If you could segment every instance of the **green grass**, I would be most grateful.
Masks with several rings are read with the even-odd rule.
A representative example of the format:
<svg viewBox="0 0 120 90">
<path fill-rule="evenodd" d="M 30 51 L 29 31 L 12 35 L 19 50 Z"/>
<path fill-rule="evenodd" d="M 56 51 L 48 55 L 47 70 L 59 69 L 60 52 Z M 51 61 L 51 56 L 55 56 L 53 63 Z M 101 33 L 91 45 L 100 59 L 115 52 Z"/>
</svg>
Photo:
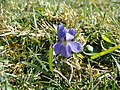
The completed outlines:
<svg viewBox="0 0 120 90">
<path fill-rule="evenodd" d="M 120 3 L 116 3 L 109 0 L 63 0 L 17 0 L 1 0 L 0 3 L 0 89 L 3 90 L 119 90 L 120 88 L 120 27 L 120 6 L 119 8 Z M 76 54 L 72 54 L 70 58 L 64 58 L 60 55 L 56 56 L 53 56 L 53 49 L 52 47 L 54 43 L 58 42 L 58 38 L 56 34 L 56 29 L 58 24 L 62 24 L 68 28 L 76 28 L 77 34 L 73 40 L 83 44 L 83 48 L 82 52 Z"/>
</svg>

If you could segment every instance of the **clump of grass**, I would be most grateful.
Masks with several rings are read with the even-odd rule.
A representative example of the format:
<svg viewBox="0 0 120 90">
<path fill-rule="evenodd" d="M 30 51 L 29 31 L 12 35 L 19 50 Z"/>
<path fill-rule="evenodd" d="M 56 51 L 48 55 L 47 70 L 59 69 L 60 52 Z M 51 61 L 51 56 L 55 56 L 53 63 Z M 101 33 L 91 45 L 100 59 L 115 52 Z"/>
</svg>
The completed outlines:
<svg viewBox="0 0 120 90">
<path fill-rule="evenodd" d="M 44 89 L 67 90 L 65 89 L 76 90 L 80 89 L 83 90 L 85 89 L 90 90 L 98 90 L 96 89 L 103 90 L 110 89 L 114 90 L 116 89 L 120 89 L 120 84 L 119 77 L 120 79 L 119 68 L 120 51 L 119 49 L 120 39 L 119 29 L 120 31 L 119 12 L 119 3 L 114 3 L 109 1 L 99 0 L 97 2 L 93 0 L 78 0 L 72 1 L 74 0 L 68 1 L 69 0 L 62 1 L 58 1 L 54 0 L 50 1 L 44 0 L 33 0 L 35 1 L 23 0 L 17 1 L 11 0 L 9 1 L 3 0 L 3 2 L 0 2 L 1 8 L 0 12 L 1 16 L 0 21 L 0 88 L 8 90 L 17 89 L 21 90 L 23 89 L 27 89 L 40 90 Z M 84 47 L 83 51 L 77 54 L 73 54 L 70 58 L 66 59 L 59 55 L 57 56 L 53 56 L 53 50 L 52 45 L 58 41 L 58 37 L 56 35 L 56 28 L 58 24 L 62 24 L 69 28 L 75 28 L 78 34 L 75 36 L 75 40 L 82 43 Z"/>
</svg>

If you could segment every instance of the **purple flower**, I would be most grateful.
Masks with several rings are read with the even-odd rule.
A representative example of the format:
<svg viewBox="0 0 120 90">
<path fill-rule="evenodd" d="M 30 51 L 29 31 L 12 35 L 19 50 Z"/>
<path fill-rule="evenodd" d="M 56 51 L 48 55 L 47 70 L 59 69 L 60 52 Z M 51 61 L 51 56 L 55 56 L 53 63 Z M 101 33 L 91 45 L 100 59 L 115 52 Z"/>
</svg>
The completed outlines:
<svg viewBox="0 0 120 90">
<path fill-rule="evenodd" d="M 71 28 L 69 31 L 67 30 L 66 29 L 63 25 L 58 25 L 57 30 L 57 35 L 60 40 L 60 42 L 54 44 L 53 46 L 55 54 L 55 55 L 60 54 L 64 57 L 68 58 L 68 56 L 69 58 L 72 52 L 77 53 L 81 51 L 82 49 L 82 44 L 81 44 L 77 42 L 73 42 L 71 41 L 74 37 L 76 33 L 75 29 Z"/>
</svg>

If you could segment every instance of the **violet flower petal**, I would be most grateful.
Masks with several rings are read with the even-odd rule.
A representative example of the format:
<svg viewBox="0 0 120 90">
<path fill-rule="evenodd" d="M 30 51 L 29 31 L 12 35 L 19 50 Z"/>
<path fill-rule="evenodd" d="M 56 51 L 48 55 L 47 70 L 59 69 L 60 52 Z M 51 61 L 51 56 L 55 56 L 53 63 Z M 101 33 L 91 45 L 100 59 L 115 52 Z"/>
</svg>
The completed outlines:
<svg viewBox="0 0 120 90">
<path fill-rule="evenodd" d="M 71 41 L 74 37 L 74 36 L 68 33 L 66 33 L 66 39 L 67 41 Z"/>
<path fill-rule="evenodd" d="M 77 53 L 81 51 L 82 49 L 82 44 L 81 44 L 77 42 L 69 42 L 69 45 L 72 51 L 73 52 Z"/>
<path fill-rule="evenodd" d="M 73 28 L 72 27 L 69 31 L 70 34 L 74 36 L 76 35 L 76 30 Z"/>
<path fill-rule="evenodd" d="M 58 37 L 61 41 L 63 41 L 66 35 L 67 30 L 66 29 L 63 25 L 58 25 L 57 29 L 57 33 Z"/>
<path fill-rule="evenodd" d="M 61 46 L 61 42 L 57 42 L 59 43 L 55 43 L 53 46 L 55 54 L 56 55 L 60 53 Z"/>
<path fill-rule="evenodd" d="M 65 45 L 67 46 L 62 46 L 61 49 L 61 55 L 67 58 L 70 57 L 71 53 L 71 49 L 69 45 Z"/>
</svg>

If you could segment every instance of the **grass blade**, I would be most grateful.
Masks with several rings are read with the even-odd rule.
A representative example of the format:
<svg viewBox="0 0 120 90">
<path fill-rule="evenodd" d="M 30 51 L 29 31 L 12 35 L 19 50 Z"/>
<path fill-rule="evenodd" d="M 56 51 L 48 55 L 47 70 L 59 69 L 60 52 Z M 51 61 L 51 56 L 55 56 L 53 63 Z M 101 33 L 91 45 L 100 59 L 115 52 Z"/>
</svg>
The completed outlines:
<svg viewBox="0 0 120 90">
<path fill-rule="evenodd" d="M 49 52 L 49 60 L 48 58 L 49 62 L 49 67 L 51 72 L 53 72 L 52 64 L 53 54 L 53 49 L 54 48 L 50 47 Z"/>
<path fill-rule="evenodd" d="M 118 69 L 119 73 L 120 76 L 120 66 L 116 59 L 112 56 L 112 57 L 114 60 Z"/>
<path fill-rule="evenodd" d="M 30 48 L 28 48 L 33 55 L 34 55 L 37 60 L 45 70 L 46 71 L 48 72 L 49 71 L 39 58 L 38 58 L 36 54 L 34 54 Z"/>
<path fill-rule="evenodd" d="M 102 52 L 96 54 L 92 56 L 91 55 L 91 59 L 95 59 L 102 56 L 112 52 L 120 48 L 120 44 L 118 45 L 113 47 L 109 49 Z"/>
</svg>

